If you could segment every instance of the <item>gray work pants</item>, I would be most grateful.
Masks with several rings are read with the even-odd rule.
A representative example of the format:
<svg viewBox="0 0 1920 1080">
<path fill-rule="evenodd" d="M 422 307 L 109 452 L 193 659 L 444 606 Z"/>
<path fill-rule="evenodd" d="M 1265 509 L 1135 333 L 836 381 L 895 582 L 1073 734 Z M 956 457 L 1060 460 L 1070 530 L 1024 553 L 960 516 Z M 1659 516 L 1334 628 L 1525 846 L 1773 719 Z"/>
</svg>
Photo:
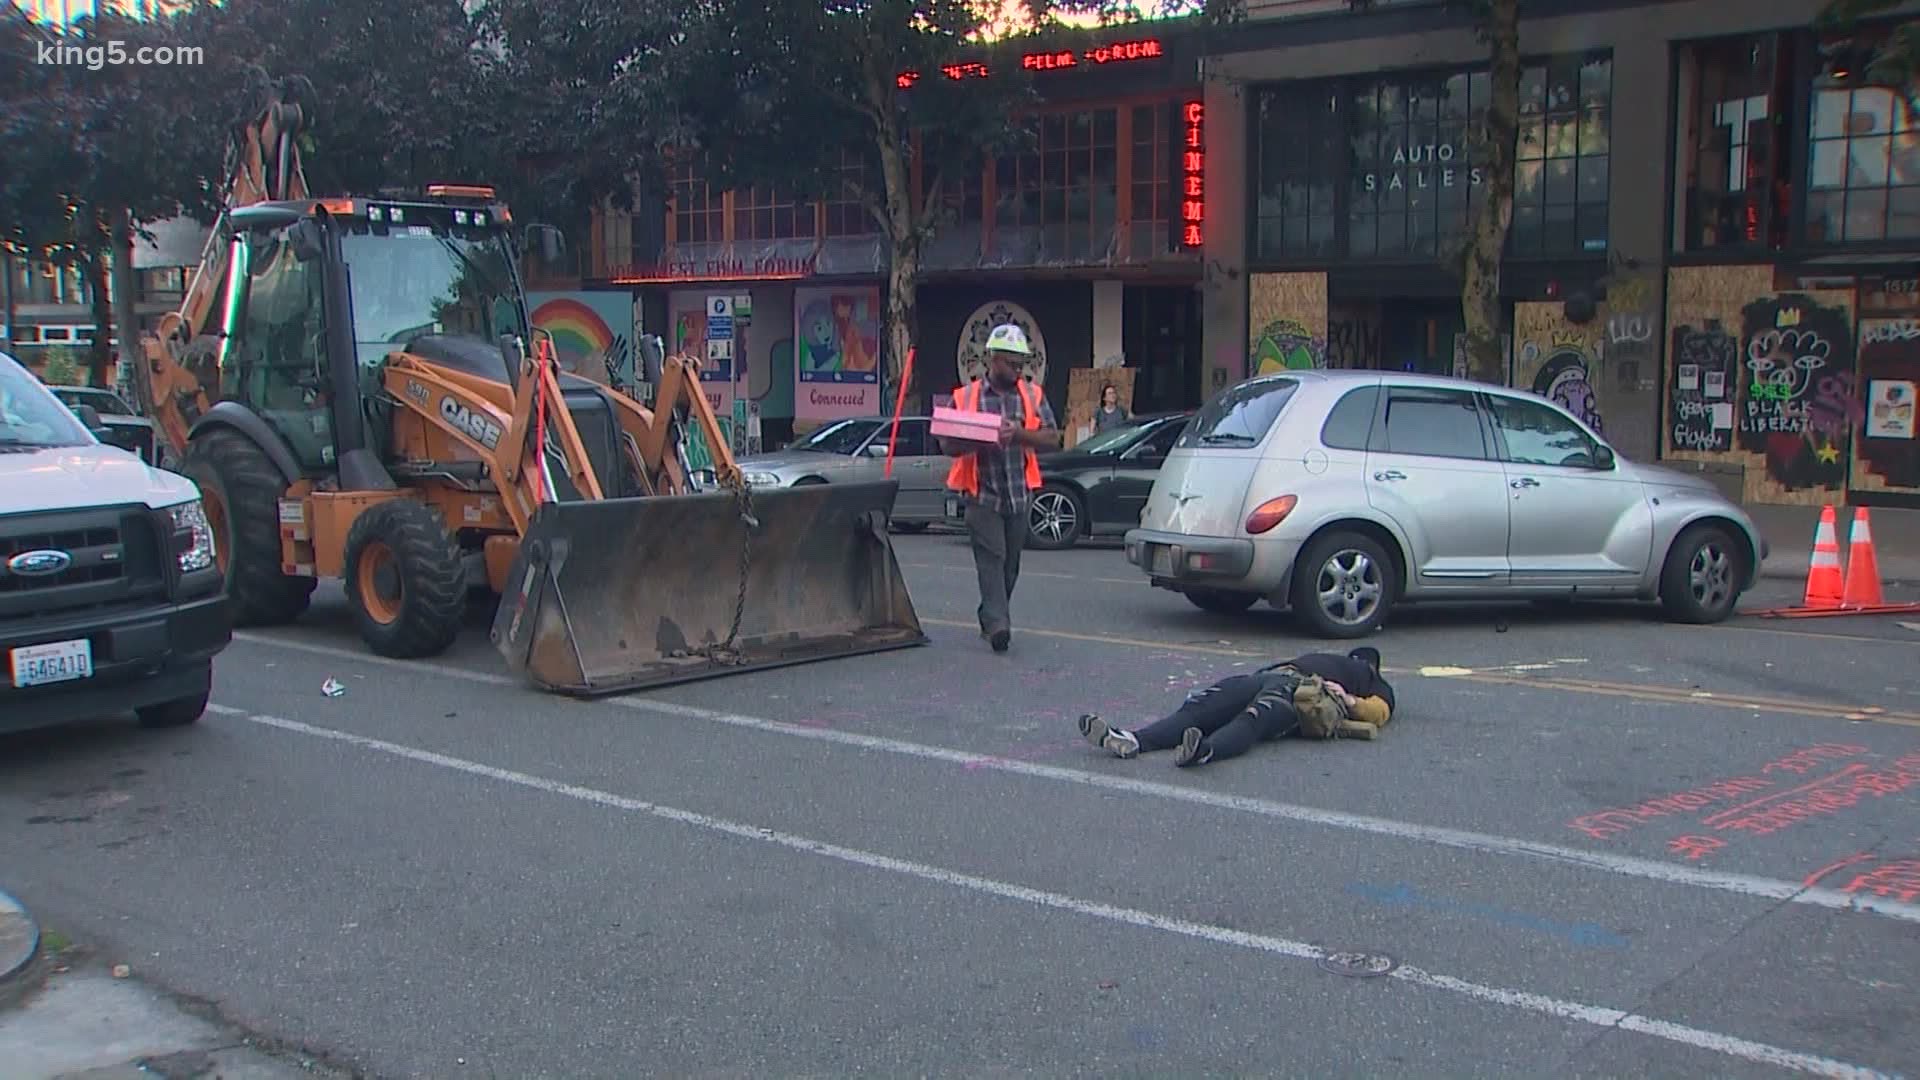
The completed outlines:
<svg viewBox="0 0 1920 1080">
<path fill-rule="evenodd" d="M 1024 508 L 1013 515 L 968 502 L 965 515 L 981 598 L 977 613 L 982 632 L 988 635 L 1002 629 L 1011 629 L 1009 602 L 1019 574 L 1021 555 L 1028 532 L 1028 514 Z"/>
</svg>

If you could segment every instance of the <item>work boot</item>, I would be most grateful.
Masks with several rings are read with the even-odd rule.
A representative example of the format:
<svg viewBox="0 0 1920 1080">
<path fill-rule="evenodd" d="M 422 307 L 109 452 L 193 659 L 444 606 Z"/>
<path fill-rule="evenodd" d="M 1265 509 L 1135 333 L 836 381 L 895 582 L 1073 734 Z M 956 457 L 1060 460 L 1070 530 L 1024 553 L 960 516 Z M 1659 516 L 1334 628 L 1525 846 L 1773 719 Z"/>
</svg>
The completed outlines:
<svg viewBox="0 0 1920 1080">
<path fill-rule="evenodd" d="M 1011 632 L 1009 628 L 1000 628 L 987 635 L 991 648 L 997 653 L 1005 653 L 1009 649 Z"/>
<path fill-rule="evenodd" d="M 1176 753 L 1174 764 L 1178 767 L 1204 765 L 1212 760 L 1213 750 L 1206 742 L 1203 732 L 1197 727 L 1188 727 L 1183 733 L 1181 745 Z"/>
<path fill-rule="evenodd" d="M 1108 751 L 1118 758 L 1127 759 L 1135 757 L 1140 751 L 1139 741 L 1130 731 L 1112 728 L 1098 714 L 1084 714 L 1079 719 L 1078 724 L 1081 734 L 1092 744 Z"/>
</svg>

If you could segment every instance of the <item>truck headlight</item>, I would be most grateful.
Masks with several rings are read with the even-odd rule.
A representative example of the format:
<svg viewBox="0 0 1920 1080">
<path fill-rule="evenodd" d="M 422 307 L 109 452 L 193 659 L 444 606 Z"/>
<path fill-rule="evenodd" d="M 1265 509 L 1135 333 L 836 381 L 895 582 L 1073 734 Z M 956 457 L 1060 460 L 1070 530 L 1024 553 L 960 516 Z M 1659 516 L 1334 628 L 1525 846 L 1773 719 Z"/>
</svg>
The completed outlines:
<svg viewBox="0 0 1920 1080">
<path fill-rule="evenodd" d="M 742 476 L 746 483 L 752 486 L 778 486 L 780 482 L 779 475 L 768 472 L 743 472 Z"/>
<path fill-rule="evenodd" d="M 201 500 L 195 500 L 169 508 L 173 529 L 178 569 L 184 573 L 202 570 L 214 565 L 215 557 L 213 532 Z"/>
</svg>

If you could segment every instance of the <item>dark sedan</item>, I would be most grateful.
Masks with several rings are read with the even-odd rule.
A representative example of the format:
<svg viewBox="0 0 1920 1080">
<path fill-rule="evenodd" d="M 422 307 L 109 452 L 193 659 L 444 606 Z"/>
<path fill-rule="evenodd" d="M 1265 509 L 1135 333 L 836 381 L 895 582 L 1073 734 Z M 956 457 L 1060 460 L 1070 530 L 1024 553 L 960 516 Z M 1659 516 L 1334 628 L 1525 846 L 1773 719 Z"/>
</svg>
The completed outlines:
<svg viewBox="0 0 1920 1080">
<path fill-rule="evenodd" d="M 1136 416 L 1119 426 L 1093 436 L 1073 448 L 1039 455 L 1044 487 L 1034 495 L 1030 517 L 1028 546 L 1044 550 L 1065 549 L 1087 536 L 1118 536 L 1137 526 L 1158 471 L 1193 412 L 1187 411 Z M 961 512 L 956 498 L 948 496 L 948 519 L 958 521 Z"/>
</svg>

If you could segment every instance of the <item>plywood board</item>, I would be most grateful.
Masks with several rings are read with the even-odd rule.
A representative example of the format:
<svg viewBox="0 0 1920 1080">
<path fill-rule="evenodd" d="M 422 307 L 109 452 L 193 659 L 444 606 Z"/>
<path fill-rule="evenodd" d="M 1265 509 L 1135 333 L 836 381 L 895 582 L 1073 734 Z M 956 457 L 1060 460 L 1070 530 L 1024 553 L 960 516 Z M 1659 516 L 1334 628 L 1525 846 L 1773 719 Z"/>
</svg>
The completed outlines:
<svg viewBox="0 0 1920 1080">
<path fill-rule="evenodd" d="M 1100 397 L 1106 384 L 1112 384 L 1118 392 L 1119 403 L 1131 416 L 1136 372 L 1134 368 L 1121 367 L 1104 369 L 1076 368 L 1070 371 L 1066 418 L 1065 445 L 1069 448 L 1093 435 L 1093 421 Z"/>
</svg>

